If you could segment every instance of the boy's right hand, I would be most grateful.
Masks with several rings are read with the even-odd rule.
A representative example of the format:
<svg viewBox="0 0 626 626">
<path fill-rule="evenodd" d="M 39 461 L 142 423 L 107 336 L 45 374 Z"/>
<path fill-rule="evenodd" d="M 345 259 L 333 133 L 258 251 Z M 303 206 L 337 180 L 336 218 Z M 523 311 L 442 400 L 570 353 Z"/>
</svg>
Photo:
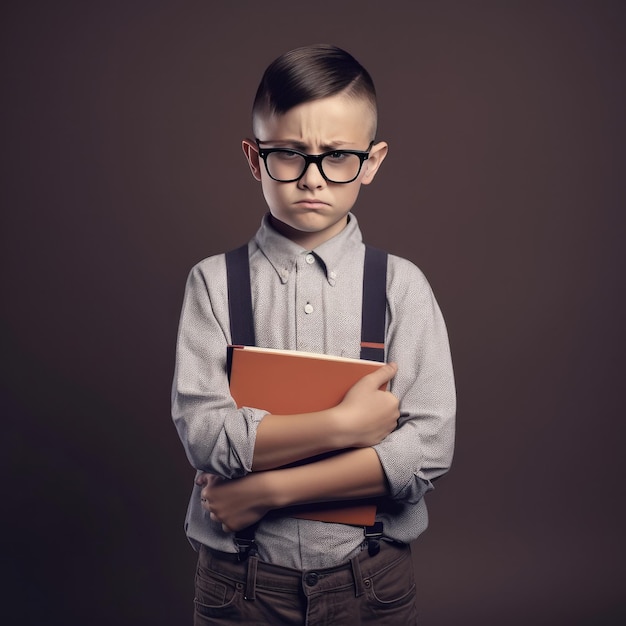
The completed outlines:
<svg viewBox="0 0 626 626">
<path fill-rule="evenodd" d="M 341 447 L 369 447 L 377 444 L 397 427 L 397 421 L 400 415 L 398 399 L 390 392 L 379 389 L 391 380 L 397 372 L 397 365 L 389 362 L 377 370 L 365 376 L 352 386 L 336 409 L 339 420 L 338 428 L 346 437 L 346 445 Z"/>
</svg>

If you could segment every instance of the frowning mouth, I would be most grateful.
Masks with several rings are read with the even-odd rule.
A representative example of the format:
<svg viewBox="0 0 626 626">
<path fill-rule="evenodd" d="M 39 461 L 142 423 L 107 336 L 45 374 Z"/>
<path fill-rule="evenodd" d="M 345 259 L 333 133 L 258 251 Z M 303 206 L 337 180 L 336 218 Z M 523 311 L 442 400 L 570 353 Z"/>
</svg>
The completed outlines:
<svg viewBox="0 0 626 626">
<path fill-rule="evenodd" d="M 308 208 L 323 208 L 329 206 L 328 203 L 322 201 L 314 198 L 304 199 L 296 202 L 295 204 L 298 206 Z"/>
</svg>

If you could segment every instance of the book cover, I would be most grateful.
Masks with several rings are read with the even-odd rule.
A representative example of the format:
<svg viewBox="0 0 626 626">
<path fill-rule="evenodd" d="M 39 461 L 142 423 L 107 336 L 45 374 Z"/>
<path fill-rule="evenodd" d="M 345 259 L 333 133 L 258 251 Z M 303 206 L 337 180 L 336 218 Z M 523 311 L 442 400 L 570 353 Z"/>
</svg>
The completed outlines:
<svg viewBox="0 0 626 626">
<path fill-rule="evenodd" d="M 265 410 L 276 415 L 288 415 L 314 412 L 330 408 L 339 404 L 350 387 L 367 374 L 384 365 L 379 362 L 294 351 L 269 349 L 245 346 L 228 346 L 228 370 L 231 394 L 239 407 L 246 406 Z M 347 501 L 301 505 L 284 510 L 292 517 L 364 526 L 372 525 L 375 521 L 376 505 L 372 500 Z"/>
</svg>

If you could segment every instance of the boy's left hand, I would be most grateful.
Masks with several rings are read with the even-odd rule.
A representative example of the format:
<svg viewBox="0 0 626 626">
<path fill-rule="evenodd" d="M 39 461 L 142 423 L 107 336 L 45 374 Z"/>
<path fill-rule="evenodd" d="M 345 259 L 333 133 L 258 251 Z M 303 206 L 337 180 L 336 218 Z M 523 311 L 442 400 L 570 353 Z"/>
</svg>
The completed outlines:
<svg viewBox="0 0 626 626">
<path fill-rule="evenodd" d="M 263 482 L 263 473 L 251 474 L 239 479 L 229 480 L 210 474 L 202 473 L 196 480 L 196 484 L 203 487 L 201 491 L 202 507 L 210 513 L 211 520 L 223 523 L 222 527 L 225 532 L 237 531 L 253 524 L 263 517 L 271 507 L 268 504 Z"/>
</svg>

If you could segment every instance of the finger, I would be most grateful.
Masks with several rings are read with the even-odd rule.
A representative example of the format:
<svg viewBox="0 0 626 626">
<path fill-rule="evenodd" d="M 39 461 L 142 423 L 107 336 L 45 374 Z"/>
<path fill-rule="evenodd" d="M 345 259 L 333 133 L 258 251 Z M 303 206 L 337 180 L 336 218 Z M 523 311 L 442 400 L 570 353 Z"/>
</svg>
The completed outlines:
<svg viewBox="0 0 626 626">
<path fill-rule="evenodd" d="M 364 377 L 364 379 L 368 379 L 371 384 L 374 388 L 379 388 L 386 384 L 394 377 L 397 372 L 398 368 L 396 363 L 392 362 L 386 364 Z"/>
</svg>

